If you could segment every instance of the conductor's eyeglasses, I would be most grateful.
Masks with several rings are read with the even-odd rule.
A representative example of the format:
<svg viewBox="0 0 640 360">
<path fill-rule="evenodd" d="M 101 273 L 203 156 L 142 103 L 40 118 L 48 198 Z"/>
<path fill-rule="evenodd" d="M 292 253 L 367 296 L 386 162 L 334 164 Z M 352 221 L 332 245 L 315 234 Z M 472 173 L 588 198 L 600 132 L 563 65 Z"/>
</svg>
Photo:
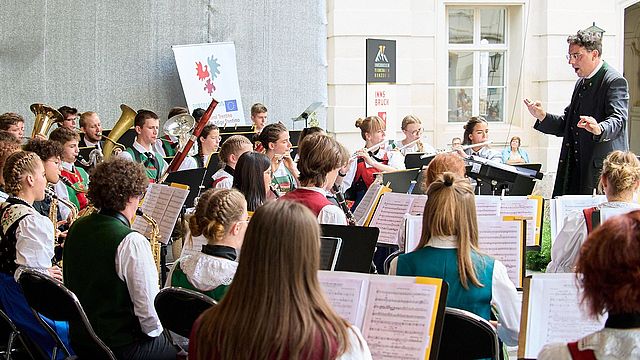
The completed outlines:
<svg viewBox="0 0 640 360">
<path fill-rule="evenodd" d="M 571 60 L 577 61 L 586 53 L 581 52 L 577 52 L 575 53 L 567 54 L 566 57 L 566 59 L 570 61 Z"/>
</svg>

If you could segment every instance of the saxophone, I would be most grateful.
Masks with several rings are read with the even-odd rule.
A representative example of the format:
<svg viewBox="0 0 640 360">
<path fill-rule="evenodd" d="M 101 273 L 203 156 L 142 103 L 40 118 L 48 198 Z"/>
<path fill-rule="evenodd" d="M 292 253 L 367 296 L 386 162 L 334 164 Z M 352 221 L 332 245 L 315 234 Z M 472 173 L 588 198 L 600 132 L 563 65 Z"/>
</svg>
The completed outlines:
<svg viewBox="0 0 640 360">
<path fill-rule="evenodd" d="M 54 228 L 54 248 L 58 245 L 57 243 L 59 232 L 57 224 L 58 220 L 57 215 L 58 204 L 59 202 L 70 208 L 71 214 L 69 222 L 69 226 L 77 219 L 78 215 L 78 210 L 76 206 L 71 202 L 67 200 L 59 198 L 53 189 L 52 185 L 45 187 L 45 194 L 51 198 L 51 202 L 48 215 L 49 218 L 53 224 Z M 57 265 L 62 267 L 62 260 L 60 260 Z"/>
<path fill-rule="evenodd" d="M 160 235 L 160 231 L 156 221 L 151 217 L 143 213 L 143 212 L 139 207 L 136 211 L 136 215 L 141 216 L 148 224 L 151 228 L 148 238 L 150 242 L 151 247 L 153 256 L 156 266 L 158 273 L 160 273 L 161 245 L 159 241 Z"/>
</svg>

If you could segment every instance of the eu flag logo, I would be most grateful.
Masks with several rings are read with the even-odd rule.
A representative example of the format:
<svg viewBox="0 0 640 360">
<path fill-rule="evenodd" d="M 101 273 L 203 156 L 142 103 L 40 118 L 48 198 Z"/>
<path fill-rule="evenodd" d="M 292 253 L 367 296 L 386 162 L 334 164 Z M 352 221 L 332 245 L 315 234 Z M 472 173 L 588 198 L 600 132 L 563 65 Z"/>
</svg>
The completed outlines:
<svg viewBox="0 0 640 360">
<path fill-rule="evenodd" d="M 226 112 L 238 111 L 237 103 L 236 100 L 226 100 L 225 103 Z"/>
</svg>

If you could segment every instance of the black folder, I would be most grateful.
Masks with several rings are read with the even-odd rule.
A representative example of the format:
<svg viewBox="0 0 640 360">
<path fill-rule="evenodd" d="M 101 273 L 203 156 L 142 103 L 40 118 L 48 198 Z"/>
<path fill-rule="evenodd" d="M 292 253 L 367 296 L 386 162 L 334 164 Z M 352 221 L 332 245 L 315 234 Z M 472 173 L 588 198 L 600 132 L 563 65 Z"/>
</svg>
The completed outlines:
<svg viewBox="0 0 640 360">
<path fill-rule="evenodd" d="M 372 260 L 379 234 L 379 229 L 374 227 L 369 227 L 321 224 L 321 231 L 323 237 L 333 237 L 342 239 L 342 243 L 334 271 L 346 271 L 364 273 L 369 273 L 371 268 Z"/>
</svg>

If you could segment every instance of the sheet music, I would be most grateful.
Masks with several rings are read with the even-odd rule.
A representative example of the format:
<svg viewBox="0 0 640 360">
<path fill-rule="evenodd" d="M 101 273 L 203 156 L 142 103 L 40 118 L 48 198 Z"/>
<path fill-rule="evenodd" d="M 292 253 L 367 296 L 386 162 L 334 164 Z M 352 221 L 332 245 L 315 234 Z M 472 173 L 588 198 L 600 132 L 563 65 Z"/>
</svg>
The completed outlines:
<svg viewBox="0 0 640 360">
<path fill-rule="evenodd" d="M 323 290 L 329 302 L 337 314 L 362 330 L 363 313 L 363 309 L 358 308 L 360 304 L 364 304 L 369 279 L 366 274 L 323 271 L 318 271 L 318 277 Z"/>
<path fill-rule="evenodd" d="M 161 184 L 150 184 L 145 195 L 141 208 L 144 213 L 154 219 L 159 227 L 160 235 L 159 241 L 164 244 L 168 243 L 175 224 L 184 204 L 189 192 L 188 190 Z M 148 234 L 150 230 L 148 223 L 140 216 L 137 215 L 131 228 L 144 234 Z"/>
<path fill-rule="evenodd" d="M 507 269 L 508 276 L 517 287 L 522 287 L 521 280 L 521 275 L 523 263 L 522 234 L 522 221 L 505 221 L 498 217 L 483 217 L 482 224 L 479 228 L 479 248 L 496 259 L 501 261 Z"/>
<path fill-rule="evenodd" d="M 526 243 L 527 246 L 532 246 L 536 245 L 536 239 L 538 239 L 540 233 L 540 229 L 537 225 L 538 211 L 538 201 L 535 199 L 530 199 L 525 196 L 508 196 L 501 199 L 500 212 L 499 216 L 522 216 L 527 220 Z"/>
<path fill-rule="evenodd" d="M 412 215 L 421 215 L 424 213 L 424 209 L 428 196 L 426 195 L 419 195 L 415 194 L 411 196 L 413 200 L 409 213 Z"/>
<path fill-rule="evenodd" d="M 603 329 L 606 316 L 596 320 L 587 316 L 587 312 L 580 304 L 580 293 L 576 285 L 575 274 L 571 273 L 564 274 L 537 274 L 532 277 L 529 294 L 524 294 L 529 296 L 527 335 L 525 353 L 525 358 L 536 358 L 540 350 L 545 344 L 558 342 L 562 343 L 575 341 L 591 333 Z"/>
<path fill-rule="evenodd" d="M 555 204 L 556 208 L 556 222 L 555 226 L 556 232 L 552 236 L 553 240 L 561 230 L 564 224 L 564 220 L 571 211 L 576 211 L 595 206 L 606 201 L 606 197 L 603 195 L 594 196 L 588 195 L 565 195 L 556 198 Z"/>
<path fill-rule="evenodd" d="M 356 220 L 357 226 L 363 226 L 367 216 L 371 211 L 371 209 L 375 201 L 376 197 L 383 185 L 380 183 L 374 182 L 369 188 L 360 202 L 356 208 L 354 212 L 354 216 Z"/>
<path fill-rule="evenodd" d="M 600 210 L 600 224 L 604 223 L 605 221 L 614 216 L 625 214 L 632 211 L 637 210 L 639 209 L 637 208 L 612 208 L 602 207 Z"/>
<path fill-rule="evenodd" d="M 475 198 L 476 206 L 476 210 L 477 216 L 500 216 L 500 196 L 482 195 L 476 195 Z"/>
<path fill-rule="evenodd" d="M 405 215 L 405 253 L 407 253 L 415 250 L 419 243 L 422 231 L 422 220 L 423 220 L 421 215 Z"/>
<path fill-rule="evenodd" d="M 389 192 L 382 195 L 381 199 L 368 227 L 376 227 L 380 229 L 380 234 L 378 239 L 378 243 L 397 245 L 399 232 L 405 215 L 410 212 L 415 198 L 424 197 L 423 195 L 415 195 Z"/>
<path fill-rule="evenodd" d="M 374 359 L 424 359 L 430 339 L 429 329 L 434 311 L 437 289 L 435 285 L 416 284 L 416 278 L 391 277 L 377 276 L 370 279 L 367 303 L 362 332 L 368 344 Z"/>
</svg>

